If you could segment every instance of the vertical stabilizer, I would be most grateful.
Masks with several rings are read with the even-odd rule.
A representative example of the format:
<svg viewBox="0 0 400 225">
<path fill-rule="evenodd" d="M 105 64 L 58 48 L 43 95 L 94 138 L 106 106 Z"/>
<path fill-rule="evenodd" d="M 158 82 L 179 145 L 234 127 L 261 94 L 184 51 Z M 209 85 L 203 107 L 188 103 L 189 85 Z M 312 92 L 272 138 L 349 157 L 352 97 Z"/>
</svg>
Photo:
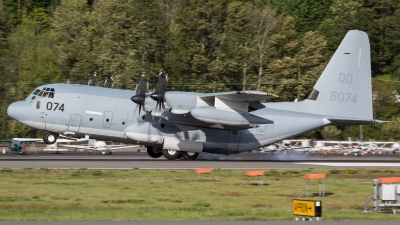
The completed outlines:
<svg viewBox="0 0 400 225">
<path fill-rule="evenodd" d="M 305 101 L 315 101 L 315 105 L 312 107 L 313 113 L 325 115 L 334 118 L 345 118 L 367 120 L 373 120 L 372 109 L 371 67 L 370 56 L 370 46 L 368 37 L 366 33 L 358 30 L 351 30 L 346 35 L 315 85 L 313 91 Z"/>
</svg>

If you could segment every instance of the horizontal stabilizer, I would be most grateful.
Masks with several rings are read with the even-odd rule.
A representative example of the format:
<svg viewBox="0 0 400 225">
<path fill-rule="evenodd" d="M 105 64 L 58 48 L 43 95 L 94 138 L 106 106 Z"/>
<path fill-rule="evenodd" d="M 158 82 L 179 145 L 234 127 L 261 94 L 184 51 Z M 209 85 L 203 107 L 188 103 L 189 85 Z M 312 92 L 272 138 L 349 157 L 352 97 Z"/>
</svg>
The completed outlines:
<svg viewBox="0 0 400 225">
<path fill-rule="evenodd" d="M 374 120 L 363 120 L 353 119 L 349 119 L 343 118 L 345 119 L 331 118 L 327 118 L 331 123 L 332 125 L 339 126 L 357 125 L 369 124 L 382 123 L 386 122 L 388 121 Z"/>
</svg>

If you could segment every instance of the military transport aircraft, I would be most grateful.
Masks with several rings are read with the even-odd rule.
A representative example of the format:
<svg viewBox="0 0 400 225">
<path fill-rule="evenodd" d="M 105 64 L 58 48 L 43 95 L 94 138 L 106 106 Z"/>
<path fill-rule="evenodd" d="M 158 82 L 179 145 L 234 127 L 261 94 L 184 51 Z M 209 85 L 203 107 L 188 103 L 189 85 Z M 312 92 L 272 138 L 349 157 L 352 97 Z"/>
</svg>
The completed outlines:
<svg viewBox="0 0 400 225">
<path fill-rule="evenodd" d="M 167 77 L 162 71 L 158 77 L 158 91 L 148 94 L 143 73 L 139 88 L 136 92 L 75 84 L 50 84 L 39 86 L 25 100 L 12 103 L 8 108 L 8 115 L 26 125 L 38 129 L 47 131 L 43 137 L 44 143 L 54 143 L 59 136 L 81 138 L 88 134 L 92 139 L 146 145 L 149 156 L 156 158 L 162 156 L 170 160 L 176 159 L 182 156 L 188 160 L 195 160 L 201 152 L 229 154 L 253 150 L 302 133 L 331 124 L 336 126 L 367 124 L 379 122 L 373 119 L 372 104 L 370 46 L 367 34 L 356 29 L 348 32 L 307 98 L 303 101 L 274 103 L 259 103 L 279 96 L 259 91 L 237 91 L 217 93 L 202 93 L 171 91 L 166 91 Z"/>
</svg>

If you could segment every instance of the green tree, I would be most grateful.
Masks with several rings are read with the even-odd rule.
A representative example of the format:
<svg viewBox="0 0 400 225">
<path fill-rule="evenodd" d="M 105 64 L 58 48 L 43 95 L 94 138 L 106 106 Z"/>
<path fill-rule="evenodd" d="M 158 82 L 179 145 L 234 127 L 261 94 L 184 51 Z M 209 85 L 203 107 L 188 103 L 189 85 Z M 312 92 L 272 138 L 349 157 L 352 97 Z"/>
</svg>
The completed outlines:
<svg viewBox="0 0 400 225">
<path fill-rule="evenodd" d="M 7 55 L 7 64 L 5 71 L 12 79 L 8 80 L 14 84 L 7 87 L 7 98 L 10 102 L 6 103 L 4 109 L 6 109 L 8 105 L 12 101 L 22 100 L 33 91 L 35 87 L 44 83 L 52 83 L 61 81 L 61 71 L 56 64 L 56 56 L 53 50 L 52 45 L 54 41 L 46 28 L 48 24 L 48 15 L 45 9 L 41 8 L 35 8 L 28 16 L 24 16 L 21 24 L 16 27 L 13 33 L 10 34 L 7 40 L 9 51 Z M 12 128 L 10 135 L 20 135 L 35 136 L 40 135 L 38 131 L 27 127 L 14 121 L 10 124 Z"/>
<path fill-rule="evenodd" d="M 257 89 L 261 89 L 261 84 L 263 80 L 265 68 L 267 67 L 266 64 L 268 61 L 267 59 L 273 56 L 272 50 L 273 46 L 272 37 L 279 20 L 278 16 L 275 10 L 270 7 L 271 6 L 266 5 L 262 7 L 255 5 L 251 12 L 253 20 L 251 21 L 252 25 L 252 30 L 253 34 L 252 39 L 254 39 L 254 63 L 253 63 L 256 68 L 257 74 Z"/>
<path fill-rule="evenodd" d="M 397 115 L 391 119 L 391 122 L 387 123 L 382 126 L 382 132 L 386 134 L 392 141 L 396 141 L 400 140 L 400 115 Z"/>
<path fill-rule="evenodd" d="M 322 21 L 326 16 L 328 14 L 326 9 L 331 5 L 331 0 L 320 1 L 310 0 L 288 0 L 284 1 L 276 0 L 271 0 L 272 4 L 277 6 L 279 11 L 285 14 L 289 15 L 295 19 L 295 25 L 296 23 L 295 29 L 299 34 L 303 34 L 309 31 L 313 31 L 319 26 Z"/>
<path fill-rule="evenodd" d="M 321 134 L 324 140 L 333 140 L 337 139 L 337 138 L 342 132 L 343 131 L 339 129 L 335 126 L 326 126 L 322 129 Z"/>
<path fill-rule="evenodd" d="M 51 22 L 52 29 L 51 33 L 55 41 L 54 47 L 57 55 L 57 63 L 62 70 L 62 75 L 65 80 L 78 83 L 87 81 L 97 69 L 96 62 L 97 56 L 93 50 L 95 46 L 93 45 L 94 37 L 92 27 L 93 29 L 93 15 L 91 12 L 91 7 L 89 7 L 86 1 L 72 0 L 64 0 L 61 4 L 54 12 L 54 16 Z"/>
<path fill-rule="evenodd" d="M 390 120 L 394 116 L 400 114 L 399 101 L 397 98 L 398 95 L 399 83 L 390 81 L 390 76 L 381 76 L 380 80 L 373 80 L 372 85 L 373 89 L 373 117 L 382 120 Z"/>
<path fill-rule="evenodd" d="M 297 99 L 301 100 L 305 99 L 310 92 L 311 92 L 312 88 L 319 77 L 322 73 L 326 65 L 326 59 L 323 54 L 326 45 L 326 41 L 324 37 L 315 32 L 310 31 L 306 33 L 300 41 L 300 48 L 299 52 L 295 55 L 297 75 L 297 79 L 298 83 L 295 89 Z"/>
</svg>

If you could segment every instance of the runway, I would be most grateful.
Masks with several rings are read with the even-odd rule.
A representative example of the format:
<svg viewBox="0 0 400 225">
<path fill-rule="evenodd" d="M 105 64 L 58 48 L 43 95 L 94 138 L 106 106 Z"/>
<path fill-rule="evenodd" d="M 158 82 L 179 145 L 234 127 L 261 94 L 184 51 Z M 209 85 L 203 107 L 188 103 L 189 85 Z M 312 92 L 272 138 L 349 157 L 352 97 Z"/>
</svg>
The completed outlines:
<svg viewBox="0 0 400 225">
<path fill-rule="evenodd" d="M 9 154 L 0 156 L 0 168 L 37 168 L 60 169 L 160 169 L 185 169 L 208 168 L 231 169 L 298 169 L 321 168 L 384 168 L 388 167 L 393 168 L 400 168 L 400 155 L 367 155 L 355 157 L 354 156 L 332 155 L 307 155 L 303 154 L 277 155 L 266 153 L 262 154 L 252 153 L 225 156 L 210 154 L 202 154 L 196 161 L 178 160 L 169 161 L 163 158 L 155 159 L 150 158 L 147 153 L 139 152 L 119 152 L 113 155 L 103 155 L 99 154 L 91 155 L 85 153 L 65 152 L 61 154 L 45 153 L 33 153 L 26 155 L 19 155 Z"/>
</svg>

